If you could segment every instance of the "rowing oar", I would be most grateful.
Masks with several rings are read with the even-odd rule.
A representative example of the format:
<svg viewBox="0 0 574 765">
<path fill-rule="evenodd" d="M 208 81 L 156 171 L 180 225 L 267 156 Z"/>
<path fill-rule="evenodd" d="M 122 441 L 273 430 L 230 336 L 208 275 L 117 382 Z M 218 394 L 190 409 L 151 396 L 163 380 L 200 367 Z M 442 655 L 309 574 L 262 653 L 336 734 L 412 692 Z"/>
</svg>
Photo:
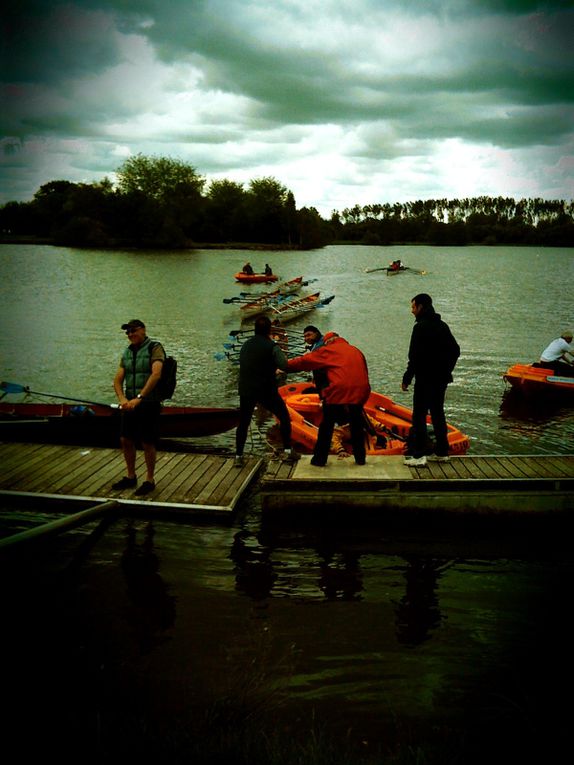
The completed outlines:
<svg viewBox="0 0 574 765">
<path fill-rule="evenodd" d="M 225 304 L 244 303 L 251 302 L 253 302 L 245 298 L 237 296 L 238 297 L 227 298 L 223 298 L 222 302 Z"/>
<path fill-rule="evenodd" d="M 386 265 L 385 267 L 381 267 L 370 269 L 364 269 L 365 274 L 366 273 L 370 273 L 378 271 L 387 271 L 388 269 L 388 267 Z"/>
<path fill-rule="evenodd" d="M 119 404 L 111 404 L 70 397 L 61 395 L 40 392 L 32 390 L 27 386 L 2 381 L 0 384 L 0 389 L 7 394 L 25 393 L 71 401 L 98 406 L 102 406 L 116 409 L 119 408 Z"/>
</svg>

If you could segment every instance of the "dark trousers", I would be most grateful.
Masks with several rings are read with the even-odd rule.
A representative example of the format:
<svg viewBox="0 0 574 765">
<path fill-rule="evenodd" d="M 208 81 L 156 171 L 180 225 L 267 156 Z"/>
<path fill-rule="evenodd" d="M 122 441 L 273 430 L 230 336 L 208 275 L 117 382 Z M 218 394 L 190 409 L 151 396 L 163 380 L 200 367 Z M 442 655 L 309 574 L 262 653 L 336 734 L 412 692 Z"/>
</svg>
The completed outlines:
<svg viewBox="0 0 574 765">
<path fill-rule="evenodd" d="M 436 442 L 435 451 L 437 455 L 446 456 L 449 450 L 447 435 L 447 426 L 444 409 L 444 403 L 447 384 L 439 382 L 419 382 L 415 381 L 413 399 L 413 417 L 412 421 L 414 441 L 413 456 L 420 457 L 426 453 L 427 432 L 426 421 L 427 414 L 430 413 Z"/>
<path fill-rule="evenodd" d="M 134 442 L 157 445 L 160 433 L 160 418 L 161 406 L 160 402 L 148 401 L 142 401 L 135 409 L 127 411 L 121 410 L 120 431 L 121 437 Z"/>
<path fill-rule="evenodd" d="M 236 454 L 242 455 L 249 427 L 255 406 L 259 404 L 276 416 L 279 420 L 280 432 L 284 449 L 291 449 L 291 423 L 288 411 L 285 402 L 277 391 L 263 395 L 255 396 L 240 396 L 240 413 L 239 422 L 236 432 Z"/>
<path fill-rule="evenodd" d="M 363 464 L 366 458 L 363 406 L 356 404 L 339 405 L 323 403 L 322 410 L 322 420 L 319 427 L 317 440 L 314 450 L 312 462 L 317 465 L 325 465 L 330 451 L 333 432 L 336 423 L 343 424 L 349 422 L 351 433 L 351 441 L 355 462 Z"/>
<path fill-rule="evenodd" d="M 554 361 L 547 365 L 553 369 L 556 376 L 570 377 L 574 377 L 574 367 L 569 364 L 559 361 Z"/>
</svg>

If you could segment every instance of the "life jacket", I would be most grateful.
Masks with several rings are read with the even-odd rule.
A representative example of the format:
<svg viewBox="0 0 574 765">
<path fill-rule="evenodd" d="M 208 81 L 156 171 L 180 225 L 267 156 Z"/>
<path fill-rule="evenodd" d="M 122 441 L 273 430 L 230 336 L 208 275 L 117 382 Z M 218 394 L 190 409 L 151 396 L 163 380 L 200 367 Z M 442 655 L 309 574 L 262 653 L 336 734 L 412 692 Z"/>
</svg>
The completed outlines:
<svg viewBox="0 0 574 765">
<path fill-rule="evenodd" d="M 139 348 L 129 346 L 125 349 L 122 357 L 123 365 L 125 372 L 125 394 L 128 399 L 135 398 L 144 386 L 151 373 L 151 351 L 156 342 L 147 337 Z M 160 400 L 156 395 L 154 389 L 145 400 L 153 401 Z"/>
</svg>

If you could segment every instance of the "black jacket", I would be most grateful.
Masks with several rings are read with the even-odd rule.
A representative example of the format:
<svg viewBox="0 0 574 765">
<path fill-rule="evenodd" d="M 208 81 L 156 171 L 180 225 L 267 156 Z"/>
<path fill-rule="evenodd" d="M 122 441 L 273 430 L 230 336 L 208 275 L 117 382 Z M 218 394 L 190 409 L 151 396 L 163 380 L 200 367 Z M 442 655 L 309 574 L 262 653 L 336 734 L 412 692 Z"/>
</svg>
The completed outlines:
<svg viewBox="0 0 574 765">
<path fill-rule="evenodd" d="M 447 384 L 452 382 L 452 373 L 460 354 L 460 348 L 446 323 L 441 320 L 441 316 L 432 307 L 418 315 L 412 332 L 408 355 L 408 365 L 403 377 L 403 385 L 409 385 L 414 376 L 418 382 L 441 383 Z"/>
<path fill-rule="evenodd" d="M 240 364 L 238 389 L 239 395 L 249 397 L 266 396 L 277 390 L 277 384 L 276 371 L 278 369 L 287 370 L 287 358 L 277 344 L 268 337 L 260 335 L 252 335 L 242 346 L 240 352 Z"/>
</svg>

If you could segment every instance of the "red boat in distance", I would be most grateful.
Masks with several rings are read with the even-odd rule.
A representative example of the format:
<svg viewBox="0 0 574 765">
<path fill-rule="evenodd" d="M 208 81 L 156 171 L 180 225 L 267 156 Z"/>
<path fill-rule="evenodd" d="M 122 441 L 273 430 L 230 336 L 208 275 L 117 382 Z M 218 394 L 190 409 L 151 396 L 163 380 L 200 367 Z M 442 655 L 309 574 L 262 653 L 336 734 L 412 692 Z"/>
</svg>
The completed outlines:
<svg viewBox="0 0 574 765">
<path fill-rule="evenodd" d="M 234 277 L 237 282 L 249 284 L 266 283 L 272 283 L 277 281 L 279 277 L 274 274 L 257 273 L 249 274 L 241 271 L 235 274 Z"/>
</svg>

